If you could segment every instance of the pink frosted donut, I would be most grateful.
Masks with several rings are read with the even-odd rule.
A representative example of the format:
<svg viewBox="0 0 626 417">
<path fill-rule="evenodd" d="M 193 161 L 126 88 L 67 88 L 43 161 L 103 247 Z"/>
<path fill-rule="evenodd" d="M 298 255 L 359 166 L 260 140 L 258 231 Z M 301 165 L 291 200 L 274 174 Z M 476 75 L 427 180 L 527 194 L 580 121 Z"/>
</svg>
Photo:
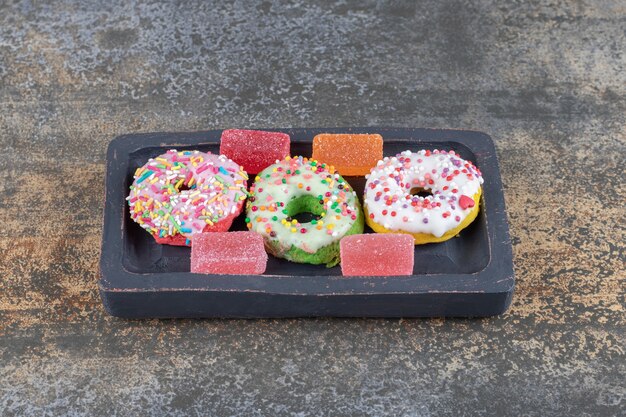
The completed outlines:
<svg viewBox="0 0 626 417">
<path fill-rule="evenodd" d="M 247 195 L 246 189 L 248 176 L 241 166 L 224 156 L 196 151 L 182 151 L 170 150 L 163 154 L 150 160 L 144 165 L 136 170 L 128 199 L 131 218 L 143 228 L 153 235 L 157 243 L 184 246 L 190 246 L 196 233 L 219 231 L 227 231 L 241 211 Z"/>
</svg>

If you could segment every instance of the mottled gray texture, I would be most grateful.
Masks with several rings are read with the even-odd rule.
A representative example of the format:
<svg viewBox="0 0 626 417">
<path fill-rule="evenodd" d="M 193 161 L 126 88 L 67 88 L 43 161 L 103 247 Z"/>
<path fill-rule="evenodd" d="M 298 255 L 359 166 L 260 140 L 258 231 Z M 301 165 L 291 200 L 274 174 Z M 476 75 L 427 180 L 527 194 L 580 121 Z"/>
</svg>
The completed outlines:
<svg viewBox="0 0 626 417">
<path fill-rule="evenodd" d="M 623 415 L 626 409 L 625 320 L 625 213 L 624 156 L 626 152 L 626 7 L 623 1 L 556 1 L 468 2 L 436 1 L 352 2 L 331 5 L 272 1 L 224 6 L 201 1 L 159 4 L 120 1 L 0 2 L 0 248 L 0 409 L 4 415 L 259 415 L 387 415 L 391 416 L 470 415 Z M 517 287 L 512 307 L 503 317 L 481 320 L 402 320 L 124 321 L 105 316 L 97 291 L 105 147 L 114 136 L 127 132 L 214 129 L 230 127 L 300 127 L 378 125 L 467 128 L 486 131 L 494 137 L 500 159 L 514 247 Z M 34 186 L 43 192 L 34 199 Z"/>
</svg>

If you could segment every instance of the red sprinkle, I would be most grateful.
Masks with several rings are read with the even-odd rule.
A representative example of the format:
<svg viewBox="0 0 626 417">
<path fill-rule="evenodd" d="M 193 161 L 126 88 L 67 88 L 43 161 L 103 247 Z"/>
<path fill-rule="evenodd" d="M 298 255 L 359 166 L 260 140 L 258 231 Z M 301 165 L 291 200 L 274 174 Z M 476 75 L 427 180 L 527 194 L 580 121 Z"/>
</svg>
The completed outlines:
<svg viewBox="0 0 626 417">
<path fill-rule="evenodd" d="M 463 209 L 470 207 L 470 208 L 475 206 L 475 203 L 473 199 L 465 195 L 462 195 L 459 200 L 459 206 Z"/>
</svg>

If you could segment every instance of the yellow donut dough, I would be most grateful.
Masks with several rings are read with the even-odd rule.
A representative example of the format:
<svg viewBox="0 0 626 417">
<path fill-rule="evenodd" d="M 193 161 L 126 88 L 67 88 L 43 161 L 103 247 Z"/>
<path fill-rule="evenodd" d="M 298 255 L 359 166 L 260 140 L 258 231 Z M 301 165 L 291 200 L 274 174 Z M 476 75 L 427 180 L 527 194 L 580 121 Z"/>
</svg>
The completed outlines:
<svg viewBox="0 0 626 417">
<path fill-rule="evenodd" d="M 443 242 L 459 234 L 459 232 L 471 224 L 477 216 L 479 212 L 479 204 L 482 193 L 481 190 L 474 195 L 474 201 L 477 202 L 465 219 L 463 219 L 459 225 L 453 229 L 445 233 L 441 237 L 437 237 L 431 234 L 421 233 L 412 233 L 400 230 L 391 230 L 384 227 L 370 219 L 367 207 L 364 208 L 366 218 L 366 222 L 371 229 L 377 233 L 404 233 L 412 235 L 415 240 L 416 245 L 421 244 Z"/>
</svg>

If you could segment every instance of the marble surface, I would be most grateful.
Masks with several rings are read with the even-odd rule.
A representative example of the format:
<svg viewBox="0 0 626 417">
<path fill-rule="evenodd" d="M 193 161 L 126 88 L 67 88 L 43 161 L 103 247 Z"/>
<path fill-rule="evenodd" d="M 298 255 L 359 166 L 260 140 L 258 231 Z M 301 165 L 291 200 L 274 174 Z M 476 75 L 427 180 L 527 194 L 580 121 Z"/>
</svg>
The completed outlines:
<svg viewBox="0 0 626 417">
<path fill-rule="evenodd" d="M 0 307 L 0 415 L 69 415 L 424 416 L 438 415 L 623 416 L 626 410 L 625 309 L 626 187 L 623 180 L 626 149 L 626 5 L 620 1 L 376 1 L 329 3 L 298 2 L 175 2 L 163 4 L 141 1 L 0 1 Z M 480 320 L 349 320 L 341 319 L 128 321 L 107 317 L 100 302 L 97 285 L 103 201 L 105 146 L 120 133 L 254 127 L 370 126 L 473 128 L 493 135 L 500 160 L 513 246 L 517 285 L 512 307 L 504 316 Z"/>
</svg>

